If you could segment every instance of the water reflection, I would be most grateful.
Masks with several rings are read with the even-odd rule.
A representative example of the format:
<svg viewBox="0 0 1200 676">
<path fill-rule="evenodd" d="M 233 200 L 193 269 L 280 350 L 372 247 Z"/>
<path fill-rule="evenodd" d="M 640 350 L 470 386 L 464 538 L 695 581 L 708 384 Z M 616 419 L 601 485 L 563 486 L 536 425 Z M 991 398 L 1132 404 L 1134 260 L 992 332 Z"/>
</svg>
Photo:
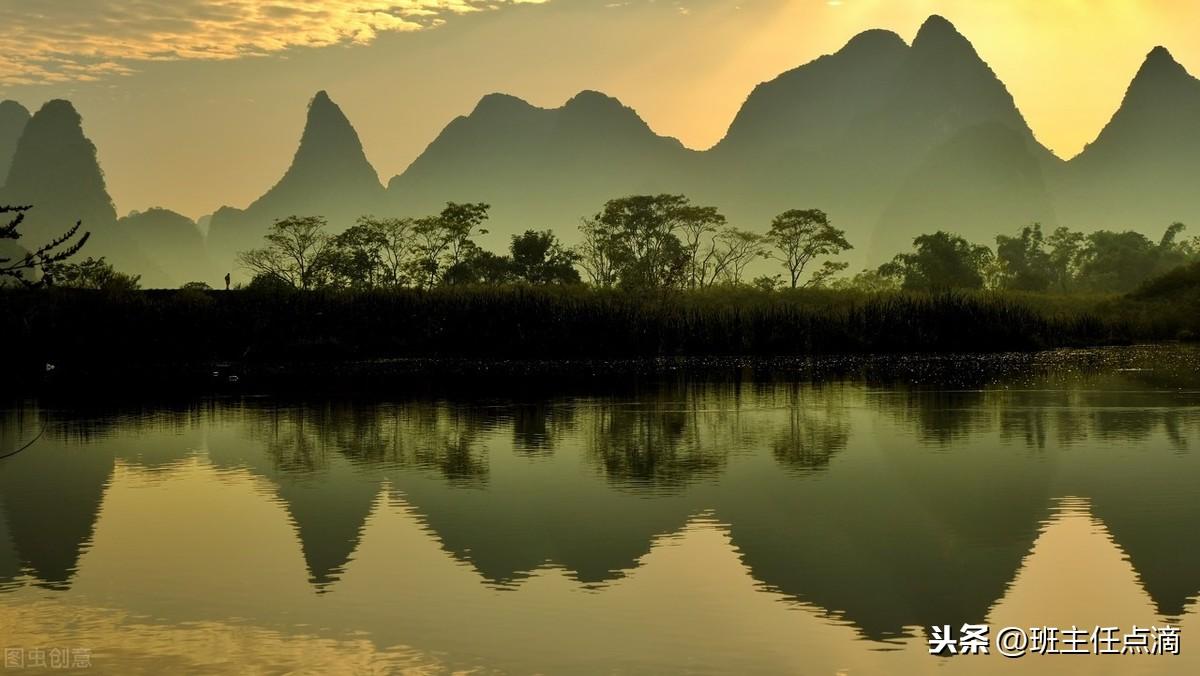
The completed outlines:
<svg viewBox="0 0 1200 676">
<path fill-rule="evenodd" d="M 892 671 L 935 665 L 922 652 L 925 626 L 1020 617 L 1046 625 L 1074 566 L 1089 565 L 1115 574 L 1134 614 L 1095 618 L 1098 624 L 1188 618 L 1200 589 L 1200 543 L 1186 535 L 1200 518 L 1197 459 L 1187 450 L 1200 436 L 1200 395 L 1173 373 L 1071 369 L 1016 370 L 1008 380 L 962 391 L 851 378 L 824 380 L 672 377 L 627 394 L 514 401 L 433 399 L 286 403 L 276 399 L 219 400 L 150 410 L 91 411 L 22 405 L 4 411 L 0 449 L 16 447 L 46 424 L 46 435 L 30 450 L 0 462 L 0 609 L 36 626 L 64 603 L 95 614 L 97 626 L 120 626 L 104 608 L 157 618 L 171 627 L 245 620 L 274 651 L 302 626 L 331 632 L 329 651 L 349 650 L 346 635 L 364 632 L 374 646 L 416 646 L 387 657 L 407 664 L 559 671 L 628 654 L 637 671 L 694 664 L 698 655 L 716 671 L 797 668 L 799 638 L 788 639 L 762 618 L 829 638 L 804 657 L 839 669 L 854 663 Z M 546 632 L 553 645 L 531 647 L 490 623 Z M 576 625 L 614 637 L 605 653 L 564 628 Z M 628 626 L 680 622 L 679 632 L 634 637 Z M 868 657 L 857 645 L 898 648 L 907 657 Z M 1090 601 L 1109 597 L 1100 579 Z M 400 607 L 420 610 L 402 621 Z"/>
</svg>

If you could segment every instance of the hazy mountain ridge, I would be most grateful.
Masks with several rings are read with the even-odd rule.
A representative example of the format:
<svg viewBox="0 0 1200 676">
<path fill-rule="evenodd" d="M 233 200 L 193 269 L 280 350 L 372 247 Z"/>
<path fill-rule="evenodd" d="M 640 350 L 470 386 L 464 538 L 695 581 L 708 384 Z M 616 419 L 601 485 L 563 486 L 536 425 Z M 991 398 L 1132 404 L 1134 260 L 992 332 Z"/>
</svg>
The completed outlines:
<svg viewBox="0 0 1200 676">
<path fill-rule="evenodd" d="M 890 31 L 870 30 L 855 36 L 841 49 L 754 87 L 723 138 L 709 151 L 692 151 L 673 138 L 656 134 L 634 110 L 600 92 L 584 90 L 557 108 L 539 108 L 506 93 L 485 95 L 470 113 L 452 120 L 407 169 L 382 186 L 350 121 L 323 90 L 312 99 L 296 155 L 281 180 L 243 210 L 225 206 L 209 218 L 206 243 L 214 279 L 235 268 L 234 253 L 258 245 L 270 222 L 291 215 L 322 215 L 339 231 L 364 213 L 417 216 L 436 212 L 448 201 L 485 201 L 493 206 L 486 247 L 503 248 L 509 235 L 530 228 L 554 228 L 566 242 L 575 242 L 580 219 L 596 212 L 608 198 L 635 193 L 682 192 L 698 203 L 718 205 L 737 226 L 762 232 L 772 216 L 788 208 L 822 208 L 848 234 L 855 264 L 877 263 L 908 247 L 915 235 L 945 228 L 982 243 L 1034 221 L 1077 228 L 1126 227 L 1157 233 L 1170 221 L 1200 220 L 1200 200 L 1191 183 L 1200 167 L 1200 84 L 1160 46 L 1151 51 L 1110 123 L 1078 157 L 1064 162 L 1039 143 L 1006 87 L 964 36 L 942 17 L 929 17 L 910 45 Z M 12 128 L 26 126 L 14 150 L 11 185 L 0 196 L 47 205 L 41 214 L 59 226 L 68 213 L 104 228 L 116 219 L 97 165 L 68 171 L 74 160 L 48 172 L 20 149 L 41 125 L 20 125 L 20 105 L 0 107 L 0 169 Z M 157 262 L 176 271 L 200 244 L 201 230 L 186 218 L 154 209 L 111 229 L 118 239 L 124 225 Z M 75 154 L 95 164 L 95 151 L 77 126 L 58 135 L 77 144 Z M 189 278 L 203 273 L 207 264 L 186 269 Z M 43 132 L 41 154 L 53 147 Z"/>
<path fill-rule="evenodd" d="M 119 269 L 142 275 L 150 284 L 170 284 L 173 280 L 163 273 L 157 262 L 151 260 L 137 243 L 118 226 L 115 208 L 106 188 L 103 173 L 97 161 L 95 145 L 83 134 L 81 117 L 69 101 L 51 100 L 41 107 L 26 124 L 17 143 L 7 181 L 0 193 L 0 204 L 33 205 L 21 230 L 23 237 L 18 243 L 27 249 L 42 245 L 63 234 L 78 221 L 91 235 L 84 256 L 106 257 Z"/>
<path fill-rule="evenodd" d="M 785 131 L 786 118 L 751 151 L 742 151 L 737 183 L 727 185 L 722 206 L 733 203 L 732 216 L 751 227 L 762 228 L 775 213 L 798 206 L 823 208 L 849 234 L 859 260 L 880 261 L 908 247 L 915 235 L 939 229 L 957 230 L 970 237 L 987 239 L 1032 220 L 1054 220 L 1040 168 L 1054 169 L 1062 162 L 1038 143 L 1007 89 L 967 40 L 946 20 L 935 15 L 924 23 L 910 46 L 888 31 L 867 31 L 852 39 L 842 50 L 800 67 L 756 88 L 713 155 L 718 156 L 747 135 L 748 111 L 796 108 L 788 102 L 816 102 L 838 112 L 811 129 L 812 116 L 805 116 L 805 136 L 819 142 L 808 147 L 771 143 L 772 139 L 797 138 Z M 728 173 L 717 156 L 713 158 L 715 178 Z"/>
<path fill-rule="evenodd" d="M 1160 230 L 1173 221 L 1200 222 L 1200 191 L 1196 190 L 1196 177 L 1200 172 L 1200 81 L 1187 72 L 1161 45 L 1150 52 L 1133 79 L 1118 110 L 1093 143 L 1068 163 L 1068 169 L 1057 190 L 1059 199 L 1076 224 L 1087 224 L 1091 227 L 1146 227 L 1152 224 Z"/>
<path fill-rule="evenodd" d="M 236 252 L 260 245 L 262 234 L 274 220 L 293 215 L 322 215 L 340 229 L 352 224 L 355 217 L 376 212 L 383 206 L 384 190 L 374 169 L 367 159 L 357 132 L 341 110 L 324 91 L 319 91 L 309 103 L 306 122 L 295 156 L 283 177 L 263 195 L 243 210 L 225 207 L 214 213 L 208 231 L 208 246 L 214 257 L 231 265 Z"/>
<path fill-rule="evenodd" d="M 410 214 L 434 213 L 448 201 L 485 201 L 493 206 L 491 227 L 497 234 L 494 245 L 507 245 L 507 235 L 528 228 L 556 228 L 569 240 L 580 218 L 596 211 L 607 198 L 632 192 L 687 191 L 682 177 L 688 172 L 688 162 L 695 154 L 676 139 L 657 135 L 632 109 L 601 93 L 584 90 L 556 109 L 537 108 L 516 97 L 500 94 L 486 95 L 469 115 L 454 119 L 405 172 L 389 181 L 388 197 L 392 212 Z"/>
<path fill-rule="evenodd" d="M 31 117 L 29 111 L 20 103 L 13 101 L 2 101 L 0 105 L 0 189 L 6 183 L 9 171 L 16 152 L 18 142 Z"/>
</svg>

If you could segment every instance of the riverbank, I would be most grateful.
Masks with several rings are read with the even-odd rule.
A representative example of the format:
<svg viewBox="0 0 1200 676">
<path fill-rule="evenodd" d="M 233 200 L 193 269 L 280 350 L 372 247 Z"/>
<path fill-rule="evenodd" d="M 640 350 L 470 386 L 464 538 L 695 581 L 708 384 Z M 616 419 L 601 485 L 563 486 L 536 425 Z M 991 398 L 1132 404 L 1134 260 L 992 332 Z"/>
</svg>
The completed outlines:
<svg viewBox="0 0 1200 676">
<path fill-rule="evenodd" d="M 349 292 L 151 290 L 117 293 L 71 289 L 3 290 L 0 328 L 9 346 L 9 365 L 28 377 L 46 367 L 95 373 L 194 372 L 288 369 L 287 365 L 367 363 L 403 359 L 407 369 L 423 360 L 607 360 L 726 356 L 771 357 L 822 354 L 1025 351 L 1173 339 L 1188 329 L 1177 321 L 1164 321 L 1131 299 L 998 293 L 878 294 L 817 290 L 786 292 L 744 290 L 634 294 L 578 288 L 505 287 Z"/>
</svg>

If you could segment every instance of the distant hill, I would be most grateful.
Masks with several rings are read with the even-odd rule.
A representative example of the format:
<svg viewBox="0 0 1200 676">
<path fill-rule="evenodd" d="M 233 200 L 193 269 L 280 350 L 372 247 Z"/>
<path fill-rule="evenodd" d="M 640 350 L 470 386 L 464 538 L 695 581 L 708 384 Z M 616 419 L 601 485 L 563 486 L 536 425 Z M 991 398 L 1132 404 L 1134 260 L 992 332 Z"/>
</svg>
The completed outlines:
<svg viewBox="0 0 1200 676">
<path fill-rule="evenodd" d="M 197 224 L 188 217 L 163 208 L 152 208 L 145 211 L 132 213 L 118 220 L 117 225 L 127 236 L 136 241 L 141 249 L 162 268 L 169 271 L 174 286 L 191 281 L 204 281 L 215 288 L 222 282 L 223 273 L 213 265 L 207 256 L 204 239 Z"/>
<path fill-rule="evenodd" d="M 313 96 L 294 161 L 279 181 L 245 209 L 224 207 L 197 223 L 160 209 L 117 222 L 91 147 L 70 104 L 52 101 L 25 124 L 26 111 L 14 102 L 0 103 L 0 170 L 11 146 L 12 171 L 0 201 L 37 203 L 40 233 L 60 231 L 78 218 L 103 235 L 95 248 L 138 270 L 153 268 L 137 250 L 142 247 L 172 275 L 205 280 L 235 270 L 235 253 L 256 246 L 273 220 L 293 215 L 321 215 L 338 231 L 365 214 L 418 216 L 438 212 L 447 201 L 483 201 L 493 205 L 484 246 L 503 249 L 510 235 L 531 228 L 552 228 L 568 243 L 577 242 L 580 219 L 596 213 L 607 199 L 635 193 L 682 192 L 698 203 L 716 205 L 739 227 L 764 232 L 773 216 L 789 208 L 821 208 L 856 246 L 849 258 L 854 265 L 877 264 L 908 248 L 916 235 L 945 229 L 986 244 L 1031 222 L 1082 229 L 1130 228 L 1157 235 L 1171 221 L 1200 222 L 1200 84 L 1163 48 L 1154 48 L 1133 80 L 1121 106 L 1097 139 L 1075 158 L 1065 163 L 1038 142 L 1007 89 L 970 43 L 944 18 L 932 15 L 920 28 L 911 45 L 890 31 L 870 30 L 853 37 L 843 48 L 755 86 L 718 144 L 698 152 L 654 131 L 632 109 L 606 94 L 584 90 L 557 108 L 539 108 L 511 95 L 485 95 L 470 113 L 452 120 L 405 171 L 382 186 L 350 121 L 324 91 Z M 208 277 L 200 277 L 202 258 L 199 236 L 213 262 Z"/>
<path fill-rule="evenodd" d="M 30 112 L 23 106 L 16 101 L 7 100 L 0 103 L 0 187 L 2 187 L 6 182 L 19 139 L 30 119 Z"/>
<path fill-rule="evenodd" d="M 982 241 L 1035 220 L 1053 222 L 1054 211 L 1043 174 L 1062 163 L 1037 142 L 1006 88 L 961 34 L 944 17 L 932 16 L 922 25 L 910 47 L 892 32 L 874 30 L 857 35 L 843 49 L 784 74 L 755 88 L 722 141 L 706 154 L 709 191 L 745 225 L 762 229 L 774 214 L 791 207 L 819 207 L 828 212 L 838 226 L 846 229 L 859 257 L 879 261 L 909 247 L 915 235 L 945 228 Z"/>
<path fill-rule="evenodd" d="M 97 160 L 95 146 L 83 133 L 81 117 L 69 101 L 53 100 L 43 105 L 26 124 L 17 144 L 6 184 L 0 192 L 0 203 L 33 205 L 21 229 L 22 237 L 19 243 L 27 249 L 46 243 L 61 235 L 78 221 L 82 221 L 84 230 L 91 232 L 91 237 L 81 256 L 106 257 L 119 270 L 141 275 L 147 286 L 172 285 L 173 279 L 164 272 L 160 264 L 147 257 L 137 242 L 118 227 L 116 213 Z"/>
<path fill-rule="evenodd" d="M 983 242 L 1035 220 L 1053 225 L 1056 215 L 1046 176 L 1061 169 L 1062 162 L 1037 142 L 1006 88 L 963 36 L 944 18 L 933 16 L 921 28 L 910 47 L 895 33 L 875 29 L 856 36 L 842 49 L 755 87 L 722 140 L 707 152 L 688 151 L 674 139 L 656 135 L 634 112 L 600 93 L 584 92 L 559 109 L 540 110 L 510 96 L 487 95 L 469 116 L 455 119 L 408 169 L 388 184 L 396 210 L 419 213 L 435 210 L 444 200 L 483 200 L 493 204 L 496 240 L 527 227 L 555 227 L 570 242 L 580 217 L 596 212 L 607 198 L 638 192 L 684 192 L 698 202 L 719 206 L 738 226 L 763 231 L 774 215 L 789 208 L 822 208 L 848 233 L 858 259 L 878 262 L 905 248 L 921 233 L 947 228 Z"/>
<path fill-rule="evenodd" d="M 1160 228 L 1176 221 L 1200 225 L 1200 191 L 1197 187 L 1200 170 L 1200 81 L 1191 75 L 1162 47 L 1156 47 L 1148 55 L 1129 87 L 1119 109 L 1094 142 L 1068 163 L 1068 171 L 1057 190 L 1065 219 L 1073 227 Z"/>
<path fill-rule="evenodd" d="M 495 232 L 492 245 L 505 247 L 508 235 L 530 228 L 555 228 L 570 242 L 581 217 L 597 212 L 606 199 L 632 193 L 682 192 L 690 186 L 684 178 L 696 153 L 685 148 L 678 140 L 657 135 L 634 111 L 613 98 L 594 91 L 582 91 L 557 109 L 537 108 L 520 99 L 502 94 L 486 95 L 469 115 L 454 119 L 403 174 L 392 179 L 387 188 L 392 212 L 417 215 L 438 212 L 446 202 L 487 202 L 493 206 L 489 228 Z"/>
<path fill-rule="evenodd" d="M 277 184 L 243 210 L 225 207 L 213 214 L 208 227 L 208 246 L 218 264 L 231 265 L 235 252 L 259 246 L 263 235 L 275 220 L 293 215 L 323 215 L 337 230 L 351 225 L 358 216 L 378 212 L 383 205 L 384 190 L 376 172 L 367 159 L 357 133 L 341 110 L 325 92 L 317 93 L 309 104 L 306 123 L 297 151 L 289 168 Z"/>
</svg>

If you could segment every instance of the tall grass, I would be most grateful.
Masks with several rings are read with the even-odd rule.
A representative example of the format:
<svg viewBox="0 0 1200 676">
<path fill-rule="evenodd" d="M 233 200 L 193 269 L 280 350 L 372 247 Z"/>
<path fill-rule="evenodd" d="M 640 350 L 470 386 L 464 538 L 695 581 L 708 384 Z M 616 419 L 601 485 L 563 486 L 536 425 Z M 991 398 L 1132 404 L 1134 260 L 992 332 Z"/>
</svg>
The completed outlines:
<svg viewBox="0 0 1200 676">
<path fill-rule="evenodd" d="M 1000 351 L 1125 342 L 1137 337 L 1135 328 L 1118 319 L 1104 317 L 1102 300 L 1071 301 L 985 293 L 867 295 L 832 291 L 766 292 L 747 290 L 637 294 L 587 289 L 516 287 L 380 291 L 146 291 L 120 294 L 64 289 L 0 291 L 0 327 L 17 363 L 38 364 L 47 361 L 94 363 L 200 363 L 211 360 L 270 362 L 322 359 L 367 359 L 391 357 L 444 357 L 524 359 L 584 359 L 727 355 L 777 356 L 816 353 L 930 351 Z"/>
</svg>

